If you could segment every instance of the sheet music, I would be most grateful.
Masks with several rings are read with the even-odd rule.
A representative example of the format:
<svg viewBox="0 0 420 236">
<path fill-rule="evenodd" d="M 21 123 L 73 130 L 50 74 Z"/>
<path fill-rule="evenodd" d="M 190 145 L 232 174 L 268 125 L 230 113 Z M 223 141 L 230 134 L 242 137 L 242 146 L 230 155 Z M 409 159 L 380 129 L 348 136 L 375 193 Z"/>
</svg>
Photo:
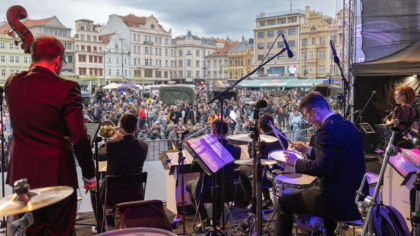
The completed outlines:
<svg viewBox="0 0 420 236">
<path fill-rule="evenodd" d="M 170 160 L 170 162 L 168 162 L 168 165 L 169 167 L 174 166 L 178 166 L 178 160 L 179 152 L 167 152 L 166 154 Z M 184 165 L 188 165 L 192 164 L 193 158 L 190 153 L 186 150 L 184 150 L 182 151 L 184 158 L 185 156 Z"/>
<path fill-rule="evenodd" d="M 227 149 L 225 149 L 221 143 L 211 134 L 196 139 L 187 141 L 187 143 L 189 146 L 200 158 L 211 171 L 213 173 L 215 173 L 226 165 L 234 161 L 234 159 Z"/>
</svg>

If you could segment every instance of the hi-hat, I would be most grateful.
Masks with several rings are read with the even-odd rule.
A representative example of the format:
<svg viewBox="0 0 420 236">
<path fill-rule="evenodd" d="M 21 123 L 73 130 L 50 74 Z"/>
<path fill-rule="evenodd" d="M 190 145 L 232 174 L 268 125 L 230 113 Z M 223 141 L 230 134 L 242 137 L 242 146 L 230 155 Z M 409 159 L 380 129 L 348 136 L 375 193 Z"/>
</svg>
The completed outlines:
<svg viewBox="0 0 420 236">
<path fill-rule="evenodd" d="M 239 160 L 235 160 L 234 163 L 238 165 L 254 165 L 254 160 L 252 159 L 241 159 Z M 261 159 L 261 165 L 272 165 L 276 163 L 276 161 L 274 160 Z"/>
<path fill-rule="evenodd" d="M 74 191 L 72 187 L 66 186 L 55 186 L 53 187 L 48 187 L 33 189 L 29 190 L 30 199 L 26 205 L 24 201 L 18 199 L 19 194 L 12 194 L 0 199 L 0 217 L 3 216 L 15 215 L 36 210 L 55 203 L 62 200 L 71 195 Z"/>
<path fill-rule="evenodd" d="M 238 145 L 248 144 L 248 143 L 252 142 L 252 140 L 250 136 L 250 134 L 239 134 L 235 135 L 230 135 L 225 138 L 230 142 L 230 143 Z M 260 140 L 266 142 L 266 143 L 270 143 L 278 141 L 276 137 L 271 136 L 267 135 L 260 135 Z"/>
</svg>

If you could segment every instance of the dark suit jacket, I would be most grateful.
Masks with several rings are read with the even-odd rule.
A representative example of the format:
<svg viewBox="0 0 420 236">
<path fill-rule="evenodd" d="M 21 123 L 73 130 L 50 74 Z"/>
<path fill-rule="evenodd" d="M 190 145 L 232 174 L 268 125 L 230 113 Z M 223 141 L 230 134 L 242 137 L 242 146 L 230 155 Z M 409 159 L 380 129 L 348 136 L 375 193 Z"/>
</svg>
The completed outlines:
<svg viewBox="0 0 420 236">
<path fill-rule="evenodd" d="M 114 175 L 127 175 L 142 172 L 144 162 L 147 156 L 148 148 L 147 144 L 143 141 L 139 140 L 131 135 L 127 135 L 123 136 L 120 136 L 111 140 L 106 143 L 105 147 L 100 148 L 99 153 L 99 160 L 107 160 L 107 174 Z"/>
<path fill-rule="evenodd" d="M 75 154 L 85 178 L 92 178 L 94 174 L 94 169 L 90 142 L 87 136 L 86 128 L 83 122 L 82 99 L 79 85 L 75 82 L 59 78 L 48 69 L 41 67 L 35 67 L 29 72 L 23 72 L 11 77 L 6 81 L 5 90 L 6 97 L 9 107 L 11 122 L 13 129 L 13 144 L 9 148 L 11 158 L 6 182 L 12 185 L 18 179 L 27 178 L 31 188 L 61 185 L 66 185 L 76 188 L 78 184 L 74 156 Z"/>
<path fill-rule="evenodd" d="M 317 130 L 314 139 L 314 153 L 313 160 L 306 160 L 298 159 L 296 163 L 296 172 L 310 175 L 318 177 L 313 185 L 301 192 L 305 205 L 310 213 L 331 219 L 344 220 L 351 220 L 361 218 L 355 204 L 355 193 L 359 187 L 366 171 L 365 167 L 362 137 L 354 125 L 339 115 L 332 115 L 325 120 L 321 128 Z"/>
</svg>

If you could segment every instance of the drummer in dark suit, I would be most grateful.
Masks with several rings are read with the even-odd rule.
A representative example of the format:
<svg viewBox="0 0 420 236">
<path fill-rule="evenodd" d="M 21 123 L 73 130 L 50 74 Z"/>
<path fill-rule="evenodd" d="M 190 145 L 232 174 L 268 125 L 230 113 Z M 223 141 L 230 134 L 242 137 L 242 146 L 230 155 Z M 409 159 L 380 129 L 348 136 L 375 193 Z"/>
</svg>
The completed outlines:
<svg viewBox="0 0 420 236">
<path fill-rule="evenodd" d="M 240 167 L 240 172 L 241 182 L 244 188 L 247 200 L 251 199 L 252 189 L 250 178 L 253 174 L 253 166 L 248 166 L 244 165 Z M 286 141 L 282 136 L 281 141 L 283 145 L 281 145 L 277 140 L 276 142 L 264 143 L 259 154 L 262 158 L 267 159 L 270 152 L 278 150 L 283 150 L 283 146 L 286 150 L 288 147 L 287 139 Z M 269 113 L 265 113 L 258 119 L 258 127 L 261 134 L 272 136 L 277 138 L 272 129 L 268 124 L 269 122 L 274 123 L 273 118 Z M 270 181 L 267 178 L 264 174 L 262 183 L 263 189 L 262 187 L 263 201 L 263 209 L 273 205 L 270 196 L 269 189 L 272 185 Z M 265 173 L 268 171 L 266 170 L 263 172 Z"/>
<path fill-rule="evenodd" d="M 318 177 L 310 186 L 303 190 L 284 195 L 279 198 L 279 211 L 277 212 L 276 235 L 291 235 L 292 230 L 293 216 L 294 213 L 307 213 L 325 218 L 324 219 L 324 225 L 328 235 L 334 235 L 334 230 L 336 226 L 335 220 L 355 220 L 361 218 L 355 203 L 355 192 L 359 187 L 366 170 L 365 169 L 363 146 L 361 135 L 354 125 L 339 115 L 332 112 L 327 102 L 319 92 L 311 92 L 304 97 L 299 106 L 306 120 L 313 124 L 317 130 L 315 134 L 313 148 L 302 143 L 294 143 L 293 147 L 300 151 L 311 155 L 311 160 L 298 159 L 293 155 L 287 155 L 287 164 L 294 166 L 296 172 Z M 367 193 L 367 187 L 363 191 Z"/>
<path fill-rule="evenodd" d="M 202 171 L 198 179 L 189 181 L 186 185 L 188 196 L 191 202 L 198 201 L 199 194 L 201 196 L 211 194 L 210 190 L 212 185 L 212 177 L 206 174 Z M 220 140 L 224 148 L 228 150 L 235 160 L 239 160 L 241 155 L 241 151 L 240 147 L 228 143 L 226 139 L 226 135 L 228 132 L 228 125 L 226 121 L 222 121 L 219 119 L 213 121 L 211 126 L 213 135 Z M 202 201 L 201 201 L 198 207 L 202 222 L 210 223 L 206 210 Z M 234 163 L 232 162 L 224 167 L 215 174 L 220 174 L 222 171 L 226 174 L 234 171 Z M 218 220 L 223 209 L 223 205 L 220 201 L 220 198 L 218 200 L 215 219 Z M 225 180 L 224 184 L 225 188 L 232 185 L 232 184 Z M 200 193 L 201 186 L 201 182 L 203 182 L 202 192 Z M 222 127 L 223 129 L 223 135 L 222 132 Z"/>
</svg>

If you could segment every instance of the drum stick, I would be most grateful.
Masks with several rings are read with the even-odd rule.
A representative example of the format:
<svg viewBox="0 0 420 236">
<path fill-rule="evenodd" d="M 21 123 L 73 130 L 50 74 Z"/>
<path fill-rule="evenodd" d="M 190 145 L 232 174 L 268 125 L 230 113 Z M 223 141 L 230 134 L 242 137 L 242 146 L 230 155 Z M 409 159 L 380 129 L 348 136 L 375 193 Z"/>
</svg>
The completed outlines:
<svg viewBox="0 0 420 236">
<path fill-rule="evenodd" d="M 268 121 L 268 125 L 273 129 L 273 131 L 282 147 L 283 147 L 284 150 L 286 150 L 282 142 L 281 141 L 280 137 L 277 135 L 280 135 L 282 137 L 288 142 L 292 144 L 292 142 L 284 136 L 281 132 L 276 129 L 271 121 Z"/>
</svg>

